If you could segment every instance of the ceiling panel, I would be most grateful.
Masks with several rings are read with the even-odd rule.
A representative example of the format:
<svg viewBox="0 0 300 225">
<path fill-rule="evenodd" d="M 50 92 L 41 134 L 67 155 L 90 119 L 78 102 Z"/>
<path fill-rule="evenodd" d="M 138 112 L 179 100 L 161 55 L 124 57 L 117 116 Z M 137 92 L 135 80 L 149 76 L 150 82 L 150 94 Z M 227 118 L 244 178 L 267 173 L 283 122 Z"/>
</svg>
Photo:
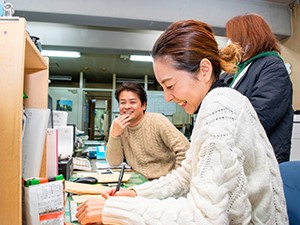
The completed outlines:
<svg viewBox="0 0 300 225">
<path fill-rule="evenodd" d="M 89 2 L 78 0 L 76 4 L 70 5 L 70 1 L 44 0 L 42 5 L 39 0 L 11 0 L 16 10 L 16 15 L 24 17 L 28 20 L 28 27 L 31 34 L 40 37 L 43 49 L 79 50 L 82 54 L 80 58 L 50 58 L 50 75 L 72 75 L 71 85 L 78 85 L 80 72 L 82 73 L 86 83 L 98 84 L 112 84 L 113 73 L 118 78 L 144 79 L 144 75 L 148 75 L 149 79 L 154 79 L 152 64 L 143 62 L 132 62 L 125 57 L 133 53 L 149 54 L 152 46 L 157 37 L 171 21 L 188 18 L 192 18 L 206 21 L 214 27 L 216 34 L 224 34 L 224 26 L 226 21 L 234 15 L 245 13 L 249 11 L 261 14 L 271 23 L 278 36 L 285 38 L 290 34 L 290 15 L 289 6 L 292 0 L 275 0 L 271 1 L 257 0 L 202 0 L 204 1 L 194 0 L 184 3 L 180 0 L 169 0 L 163 1 L 159 0 L 145 1 L 141 4 L 138 0 L 129 1 L 113 0 L 103 0 L 101 6 L 98 0 L 90 0 Z M 226 43 L 226 39 L 218 40 L 221 45 Z M 59 1 L 59 7 L 55 3 Z M 54 81 L 50 84 L 55 85 Z"/>
</svg>

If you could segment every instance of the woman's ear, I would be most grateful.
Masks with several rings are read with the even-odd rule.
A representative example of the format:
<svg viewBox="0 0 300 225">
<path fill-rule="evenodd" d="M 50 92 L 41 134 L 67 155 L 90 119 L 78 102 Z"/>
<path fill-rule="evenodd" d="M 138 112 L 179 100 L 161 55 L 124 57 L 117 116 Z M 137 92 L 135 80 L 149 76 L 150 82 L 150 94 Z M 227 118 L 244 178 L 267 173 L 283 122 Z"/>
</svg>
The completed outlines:
<svg viewBox="0 0 300 225">
<path fill-rule="evenodd" d="M 212 65 L 210 61 L 206 58 L 203 58 L 200 63 L 199 69 L 200 71 L 199 76 L 201 76 L 201 77 L 205 82 L 206 83 L 210 81 L 212 76 Z"/>
</svg>

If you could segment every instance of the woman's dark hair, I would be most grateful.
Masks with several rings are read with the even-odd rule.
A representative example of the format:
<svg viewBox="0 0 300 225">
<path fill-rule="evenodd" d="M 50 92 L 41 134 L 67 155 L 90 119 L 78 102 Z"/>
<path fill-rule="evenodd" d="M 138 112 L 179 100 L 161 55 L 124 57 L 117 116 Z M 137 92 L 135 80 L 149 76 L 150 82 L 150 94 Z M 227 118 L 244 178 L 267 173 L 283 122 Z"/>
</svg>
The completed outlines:
<svg viewBox="0 0 300 225">
<path fill-rule="evenodd" d="M 137 94 L 140 100 L 142 105 L 147 105 L 147 96 L 146 92 L 142 86 L 138 83 L 132 82 L 124 82 L 116 89 L 115 93 L 115 97 L 119 104 L 119 97 L 121 93 L 121 92 L 126 91 L 130 91 Z"/>
<path fill-rule="evenodd" d="M 226 72 L 231 72 L 235 71 L 236 66 L 234 62 L 235 57 L 237 57 L 238 51 L 226 51 L 232 54 L 222 57 L 221 51 L 219 51 L 217 42 L 216 42 L 212 28 L 207 24 L 200 21 L 192 20 L 182 20 L 184 21 L 179 21 L 172 24 L 164 31 L 154 44 L 152 51 L 152 56 L 154 60 L 158 58 L 171 58 L 174 68 L 195 74 L 200 69 L 200 63 L 203 58 L 207 58 L 211 62 L 213 69 L 214 80 L 217 81 L 222 69 Z M 233 44 L 231 47 L 235 47 Z"/>
</svg>

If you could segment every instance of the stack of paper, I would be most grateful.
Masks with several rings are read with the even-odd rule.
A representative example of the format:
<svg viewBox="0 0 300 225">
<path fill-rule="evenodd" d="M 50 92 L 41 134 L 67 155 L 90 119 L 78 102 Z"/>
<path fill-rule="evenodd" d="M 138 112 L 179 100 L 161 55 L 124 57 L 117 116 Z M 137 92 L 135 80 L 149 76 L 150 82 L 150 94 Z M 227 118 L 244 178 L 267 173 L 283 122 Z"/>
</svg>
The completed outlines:
<svg viewBox="0 0 300 225">
<path fill-rule="evenodd" d="M 99 195 L 104 191 L 109 189 L 109 187 L 107 187 L 100 185 L 95 185 L 79 183 L 69 181 L 65 181 L 65 192 L 76 194 L 80 194 L 78 195 L 85 194 L 97 194 Z"/>
<path fill-rule="evenodd" d="M 26 219 L 26 224 L 29 225 L 45 224 L 49 224 L 64 225 L 64 205 L 63 182 L 62 180 L 57 180 L 57 181 L 49 182 L 41 184 L 33 185 L 28 187 L 24 187 L 24 200 L 25 198 L 24 204 Z"/>
</svg>

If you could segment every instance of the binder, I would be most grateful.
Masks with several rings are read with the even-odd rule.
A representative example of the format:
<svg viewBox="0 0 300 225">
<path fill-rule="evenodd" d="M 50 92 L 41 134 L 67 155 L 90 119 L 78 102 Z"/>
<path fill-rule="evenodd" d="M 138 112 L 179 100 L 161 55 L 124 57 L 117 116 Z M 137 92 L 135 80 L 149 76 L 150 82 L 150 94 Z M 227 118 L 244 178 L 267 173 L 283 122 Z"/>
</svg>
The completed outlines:
<svg viewBox="0 0 300 225">
<path fill-rule="evenodd" d="M 49 109 L 42 109 L 24 108 L 27 115 L 26 124 L 24 134 L 22 153 L 22 164 L 23 166 L 22 171 L 22 175 L 24 178 L 35 177 L 39 176 L 42 158 L 45 144 L 47 127 L 49 119 L 49 115 L 50 111 Z"/>
<path fill-rule="evenodd" d="M 47 175 L 48 176 L 52 177 L 58 175 L 58 132 L 57 128 L 48 128 L 47 131 L 47 161 L 46 165 Z"/>
</svg>

